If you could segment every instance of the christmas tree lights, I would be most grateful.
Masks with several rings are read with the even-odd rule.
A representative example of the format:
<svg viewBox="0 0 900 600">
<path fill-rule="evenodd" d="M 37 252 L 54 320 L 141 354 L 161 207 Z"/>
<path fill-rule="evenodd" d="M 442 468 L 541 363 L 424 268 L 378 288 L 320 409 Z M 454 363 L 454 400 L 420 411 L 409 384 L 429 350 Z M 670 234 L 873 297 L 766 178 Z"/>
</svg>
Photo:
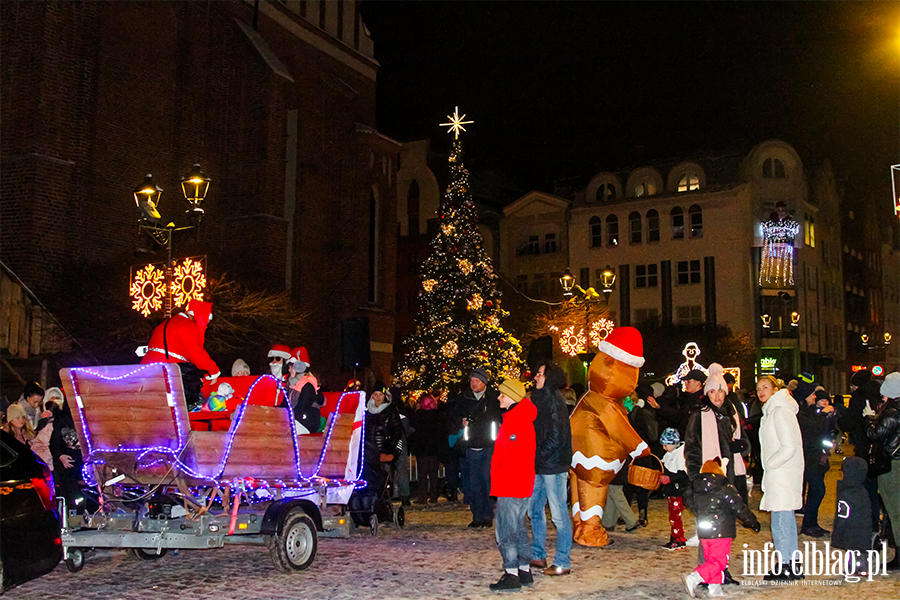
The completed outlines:
<svg viewBox="0 0 900 600">
<path fill-rule="evenodd" d="M 475 209 L 469 189 L 468 173 L 464 166 L 462 145 L 458 137 L 463 124 L 471 123 L 458 115 L 458 108 L 448 122 L 455 137 L 449 159 L 451 181 L 441 203 L 438 234 L 431 242 L 431 254 L 423 264 L 421 273 L 422 289 L 419 293 L 419 312 L 416 316 L 416 330 L 404 341 L 405 355 L 397 368 L 398 378 L 406 401 L 416 401 L 423 393 L 430 392 L 444 399 L 464 382 L 473 368 L 483 368 L 494 381 L 519 377 L 521 372 L 521 347 L 518 341 L 500 326 L 500 320 L 508 314 L 500 308 L 500 293 L 496 286 L 497 277 L 483 246 L 483 241 L 477 229 Z"/>
</svg>

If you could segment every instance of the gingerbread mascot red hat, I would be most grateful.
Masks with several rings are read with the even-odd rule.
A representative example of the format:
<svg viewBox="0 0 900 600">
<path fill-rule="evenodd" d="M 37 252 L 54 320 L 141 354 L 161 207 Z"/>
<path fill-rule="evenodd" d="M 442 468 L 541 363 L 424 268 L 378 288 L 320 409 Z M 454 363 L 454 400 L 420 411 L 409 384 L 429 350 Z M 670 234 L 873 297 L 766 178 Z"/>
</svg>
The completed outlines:
<svg viewBox="0 0 900 600">
<path fill-rule="evenodd" d="M 589 389 L 571 415 L 573 455 L 573 476 L 572 485 L 573 501 L 574 541 L 584 546 L 603 547 L 611 542 L 601 523 L 609 485 L 629 458 L 633 459 L 650 453 L 649 448 L 629 423 L 624 401 L 634 390 L 637 384 L 640 367 L 644 365 L 642 336 L 634 327 L 621 327 L 613 330 L 606 339 L 599 344 L 599 352 L 589 367 Z"/>
</svg>

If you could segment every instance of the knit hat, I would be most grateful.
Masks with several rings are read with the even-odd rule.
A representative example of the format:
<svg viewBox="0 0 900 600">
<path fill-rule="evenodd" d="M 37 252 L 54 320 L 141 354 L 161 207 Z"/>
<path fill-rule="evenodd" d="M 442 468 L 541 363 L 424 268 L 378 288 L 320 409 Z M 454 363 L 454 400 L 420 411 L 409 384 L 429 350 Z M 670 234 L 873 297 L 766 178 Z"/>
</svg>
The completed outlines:
<svg viewBox="0 0 900 600">
<path fill-rule="evenodd" d="M 485 385 L 489 385 L 489 377 L 487 373 L 483 369 L 479 368 L 474 368 L 470 374 L 470 378 L 476 378 L 482 381 Z"/>
<path fill-rule="evenodd" d="M 850 380 L 850 384 L 858 387 L 871 380 L 873 374 L 867 369 L 863 369 L 856 372 L 852 375 Z"/>
<path fill-rule="evenodd" d="M 659 440 L 661 445 L 676 445 L 680 443 L 680 435 L 678 430 L 670 427 L 665 429 L 662 433 Z"/>
<path fill-rule="evenodd" d="M 733 374 L 729 372 L 725 372 L 724 377 L 726 384 L 732 385 L 736 383 L 736 382 L 735 378 Z"/>
<path fill-rule="evenodd" d="M 51 400 L 53 401 L 62 409 L 65 401 L 63 391 L 58 387 L 51 387 L 46 390 L 44 397 L 44 401 L 45 403 Z"/>
<path fill-rule="evenodd" d="M 682 379 L 682 381 L 691 380 L 695 380 L 703 383 L 707 380 L 707 375 L 699 369 L 691 369 Z"/>
<path fill-rule="evenodd" d="M 887 375 L 880 389 L 881 394 L 886 397 L 892 399 L 900 397 L 900 372 L 895 371 Z"/>
<path fill-rule="evenodd" d="M 707 473 L 725 475 L 720 458 L 716 456 L 716 458 L 705 461 L 702 466 L 700 472 L 702 474 Z"/>
<path fill-rule="evenodd" d="M 648 398 L 653 395 L 653 389 L 649 383 L 643 382 L 639 382 L 634 391 L 637 396 L 642 399 Z"/>
<path fill-rule="evenodd" d="M 643 366 L 645 360 L 643 356 L 643 343 L 641 334 L 635 327 L 616 327 L 598 346 L 599 351 L 604 353 L 623 363 L 639 368 Z"/>
<path fill-rule="evenodd" d="M 29 419 L 24 409 L 17 403 L 13 403 L 15 404 L 11 404 L 7 410 L 7 421 L 10 422 L 19 417 L 25 417 L 27 421 Z"/>
<path fill-rule="evenodd" d="M 817 385 L 812 374 L 803 372 L 796 377 L 797 384 L 795 389 L 792 394 L 795 400 L 804 400 L 809 396 L 815 392 Z"/>
<path fill-rule="evenodd" d="M 817 401 L 822 400 L 831 400 L 831 395 L 823 388 L 816 390 L 815 395 Z"/>
<path fill-rule="evenodd" d="M 656 382 L 651 385 L 653 392 L 653 396 L 656 398 L 660 397 L 665 391 L 665 387 L 661 382 Z"/>
<path fill-rule="evenodd" d="M 718 363 L 712 363 L 708 370 L 708 375 L 704 387 L 704 393 L 706 394 L 712 390 L 722 390 L 726 392 L 728 391 L 724 376 L 724 371 L 722 366 Z"/>
<path fill-rule="evenodd" d="M 268 358 L 279 357 L 286 360 L 291 357 L 291 352 L 289 347 L 285 345 L 279 344 L 275 344 L 272 348 L 268 353 Z"/>
<path fill-rule="evenodd" d="M 231 371 L 232 377 L 239 376 L 246 376 L 250 375 L 250 369 L 248 365 L 243 359 L 239 358 L 234 361 Z"/>
<path fill-rule="evenodd" d="M 500 394 L 507 396 L 517 403 L 521 401 L 525 396 L 526 392 L 524 384 L 518 380 L 510 379 L 506 379 L 498 387 Z"/>
</svg>

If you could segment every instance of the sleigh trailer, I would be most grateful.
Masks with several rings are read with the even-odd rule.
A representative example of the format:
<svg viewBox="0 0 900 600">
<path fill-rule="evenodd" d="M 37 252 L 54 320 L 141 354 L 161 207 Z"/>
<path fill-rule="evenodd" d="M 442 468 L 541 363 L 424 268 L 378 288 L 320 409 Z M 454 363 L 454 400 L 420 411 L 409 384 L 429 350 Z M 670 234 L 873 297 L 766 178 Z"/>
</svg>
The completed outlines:
<svg viewBox="0 0 900 600">
<path fill-rule="evenodd" d="M 61 374 L 84 456 L 84 480 L 99 493 L 100 509 L 92 514 L 69 507 L 60 499 L 64 561 L 72 573 L 82 569 L 86 548 L 122 548 L 147 561 L 159 558 L 170 549 L 214 549 L 229 544 L 266 545 L 277 569 L 284 572 L 305 570 L 314 561 L 319 536 L 344 537 L 350 534 L 346 505 L 355 486 L 362 485 L 360 452 L 365 404 L 364 393 L 326 394 L 327 425 L 323 433 L 297 435 L 291 410 L 276 406 L 284 392 L 279 381 L 270 375 L 227 379 L 248 390 L 232 413 L 188 413 L 178 365 L 158 364 L 61 369 Z"/>
</svg>

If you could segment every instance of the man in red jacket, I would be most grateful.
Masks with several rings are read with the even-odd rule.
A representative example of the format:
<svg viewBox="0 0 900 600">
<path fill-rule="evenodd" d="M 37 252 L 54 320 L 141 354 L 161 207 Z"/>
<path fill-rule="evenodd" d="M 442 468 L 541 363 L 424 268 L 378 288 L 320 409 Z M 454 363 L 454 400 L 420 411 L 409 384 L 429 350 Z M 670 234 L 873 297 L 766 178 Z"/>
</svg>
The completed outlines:
<svg viewBox="0 0 900 600">
<path fill-rule="evenodd" d="M 535 405 L 525 397 L 525 387 L 520 381 L 507 379 L 501 383 L 498 389 L 501 408 L 505 411 L 494 446 L 490 472 L 491 489 L 490 495 L 497 497 L 496 537 L 503 562 L 504 574 L 498 582 L 490 585 L 490 589 L 496 591 L 520 589 L 522 585 L 533 584 L 533 576 L 530 570 L 531 547 L 525 522 L 526 511 L 534 487 L 536 442 L 534 423 L 537 413 Z"/>
<path fill-rule="evenodd" d="M 180 363 L 185 394 L 189 407 L 204 401 L 201 390 L 200 372 L 207 372 L 206 378 L 213 386 L 220 374 L 220 370 L 204 348 L 206 328 L 212 317 L 212 303 L 192 300 L 188 304 L 186 312 L 178 313 L 158 326 L 152 333 L 147 351 L 142 360 L 141 364 L 156 363 Z"/>
</svg>

